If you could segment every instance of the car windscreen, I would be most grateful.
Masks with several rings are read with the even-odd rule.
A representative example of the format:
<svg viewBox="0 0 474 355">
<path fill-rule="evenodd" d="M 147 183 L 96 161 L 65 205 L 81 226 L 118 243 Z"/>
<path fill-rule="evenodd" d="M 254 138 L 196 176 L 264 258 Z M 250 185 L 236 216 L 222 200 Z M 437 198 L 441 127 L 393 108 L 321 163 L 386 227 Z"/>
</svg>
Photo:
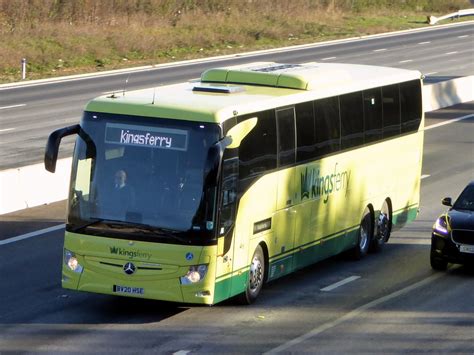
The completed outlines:
<svg viewBox="0 0 474 355">
<path fill-rule="evenodd" d="M 462 192 L 455 202 L 453 206 L 454 209 L 458 209 L 474 211 L 474 185 L 468 185 Z"/>
</svg>

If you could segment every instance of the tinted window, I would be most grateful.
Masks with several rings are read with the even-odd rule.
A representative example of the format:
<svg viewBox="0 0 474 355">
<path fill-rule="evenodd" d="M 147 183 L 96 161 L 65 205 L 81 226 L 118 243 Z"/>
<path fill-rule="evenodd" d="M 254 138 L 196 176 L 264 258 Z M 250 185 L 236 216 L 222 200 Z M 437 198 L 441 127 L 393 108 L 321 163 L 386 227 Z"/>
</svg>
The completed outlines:
<svg viewBox="0 0 474 355">
<path fill-rule="evenodd" d="M 294 121 L 295 112 L 294 108 L 287 108 L 289 109 L 277 110 L 276 113 L 278 128 L 278 165 L 281 167 L 290 165 L 295 162 L 295 119 Z"/>
<path fill-rule="evenodd" d="M 312 159 L 315 155 L 315 131 L 314 122 L 313 103 L 311 102 L 296 105 L 296 116 L 297 138 L 297 161 L 299 162 Z"/>
<path fill-rule="evenodd" d="M 341 133 L 341 149 L 344 149 L 358 146 L 363 144 L 364 140 L 363 111 L 363 104 L 362 92 L 357 92 L 340 96 Z"/>
<path fill-rule="evenodd" d="M 239 178 L 243 179 L 249 176 L 256 175 L 275 168 L 277 163 L 276 158 L 276 127 L 274 111 L 266 111 L 241 117 L 238 121 L 240 122 L 248 118 L 254 117 L 258 117 L 257 123 L 253 130 L 243 139 L 239 148 Z"/>
<path fill-rule="evenodd" d="M 364 139 L 365 143 L 367 143 L 379 140 L 382 138 L 382 129 L 383 125 L 382 116 L 382 97 L 380 88 L 375 88 L 377 89 L 364 90 L 363 94 L 364 100 Z"/>
<path fill-rule="evenodd" d="M 316 156 L 318 157 L 326 155 L 339 150 L 340 148 L 340 130 L 339 107 L 339 102 L 338 97 L 325 98 L 327 99 L 318 100 L 314 102 L 315 120 L 316 146 Z"/>
<path fill-rule="evenodd" d="M 399 90 L 398 83 L 394 85 L 386 86 L 382 88 L 383 104 L 383 137 L 386 138 L 400 134 L 400 109 L 399 94 Z"/>
<path fill-rule="evenodd" d="M 414 81 L 406 82 L 400 84 L 400 92 L 401 114 L 401 132 L 403 133 L 417 131 L 420 124 L 422 111 L 421 104 L 421 88 L 420 81 L 416 80 Z"/>
</svg>

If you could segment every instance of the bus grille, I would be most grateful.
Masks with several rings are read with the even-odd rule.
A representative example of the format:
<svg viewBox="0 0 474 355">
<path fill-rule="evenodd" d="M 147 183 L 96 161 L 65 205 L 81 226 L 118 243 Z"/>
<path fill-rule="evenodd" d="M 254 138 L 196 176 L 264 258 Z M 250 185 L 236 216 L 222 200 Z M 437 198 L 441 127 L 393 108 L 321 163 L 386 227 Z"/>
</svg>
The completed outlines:
<svg viewBox="0 0 474 355">
<path fill-rule="evenodd" d="M 474 245 L 474 230 L 453 230 L 452 233 L 452 238 L 455 243 L 471 245 Z"/>
</svg>

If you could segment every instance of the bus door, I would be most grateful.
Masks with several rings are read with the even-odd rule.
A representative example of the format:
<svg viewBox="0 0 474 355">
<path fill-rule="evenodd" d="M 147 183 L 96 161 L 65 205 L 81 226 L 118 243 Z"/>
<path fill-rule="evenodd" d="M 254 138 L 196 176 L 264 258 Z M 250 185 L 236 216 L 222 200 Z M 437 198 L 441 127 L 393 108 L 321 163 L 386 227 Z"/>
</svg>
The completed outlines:
<svg viewBox="0 0 474 355">
<path fill-rule="evenodd" d="M 239 162 L 235 150 L 225 150 L 222 168 L 222 186 L 219 201 L 220 206 L 219 211 L 218 242 L 218 247 L 216 265 L 216 280 L 217 280 L 215 293 L 218 298 L 213 301 L 217 302 L 222 299 L 225 299 L 231 296 L 231 275 L 233 267 L 234 240 L 233 236 L 235 227 L 235 222 L 237 199 L 237 187 L 239 176 L 238 172 Z"/>
<path fill-rule="evenodd" d="M 278 173 L 277 202 L 276 211 L 274 217 L 274 236 L 273 241 L 275 244 L 272 249 L 280 256 L 269 271 L 269 278 L 271 279 L 288 273 L 293 270 L 293 256 L 295 223 L 296 215 L 295 204 L 297 196 L 295 195 L 296 191 L 295 169 L 296 152 L 295 107 L 276 110 L 278 159 Z"/>
</svg>

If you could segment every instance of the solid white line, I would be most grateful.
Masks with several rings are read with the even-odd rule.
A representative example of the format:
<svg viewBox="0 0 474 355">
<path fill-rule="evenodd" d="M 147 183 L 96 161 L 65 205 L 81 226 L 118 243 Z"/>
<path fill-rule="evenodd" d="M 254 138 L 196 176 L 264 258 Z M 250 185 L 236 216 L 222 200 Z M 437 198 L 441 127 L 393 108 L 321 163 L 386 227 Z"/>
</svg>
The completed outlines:
<svg viewBox="0 0 474 355">
<path fill-rule="evenodd" d="M 338 57 L 326 57 L 328 58 L 324 58 L 320 59 L 323 61 L 335 59 Z"/>
<path fill-rule="evenodd" d="M 445 53 L 445 55 L 450 55 L 459 53 L 456 51 L 451 52 Z"/>
<path fill-rule="evenodd" d="M 0 107 L 0 110 L 7 109 L 15 108 L 19 107 L 23 107 L 27 105 L 25 104 L 17 104 L 19 105 L 15 105 Z"/>
<path fill-rule="evenodd" d="M 55 226 L 36 231 L 25 234 L 0 241 L 0 246 L 16 242 L 30 238 L 38 236 L 45 234 L 65 228 L 65 224 Z"/>
<path fill-rule="evenodd" d="M 381 49 L 378 49 L 372 51 L 374 52 L 380 52 L 388 50 L 385 48 Z"/>
<path fill-rule="evenodd" d="M 410 59 L 411 60 L 405 60 L 398 62 L 401 63 L 406 63 L 414 61 Z"/>
<path fill-rule="evenodd" d="M 352 276 L 347 278 L 333 284 L 321 289 L 320 291 L 328 292 L 333 290 L 341 286 L 356 280 L 360 278 L 360 276 Z"/>
<path fill-rule="evenodd" d="M 456 37 L 458 38 L 465 38 L 470 36 L 468 35 L 462 35 L 460 36 Z"/>
<path fill-rule="evenodd" d="M 174 352 L 173 355 L 185 355 L 191 352 L 190 350 L 179 350 L 181 351 Z"/>
<path fill-rule="evenodd" d="M 394 292 L 386 296 L 384 296 L 357 308 L 341 317 L 333 321 L 325 323 L 317 327 L 305 334 L 299 337 L 293 339 L 263 354 L 273 354 L 288 351 L 291 347 L 296 346 L 311 338 L 316 336 L 347 321 L 354 319 L 364 312 L 370 309 L 404 295 L 416 289 L 431 283 L 442 277 L 446 276 L 446 273 L 436 273 L 416 283 Z"/>
<path fill-rule="evenodd" d="M 424 179 L 429 177 L 432 175 L 427 175 L 429 174 L 425 175 L 423 175 L 419 178 L 421 179 Z"/>
<path fill-rule="evenodd" d="M 430 41 L 426 41 L 425 42 L 421 42 L 417 43 L 420 45 L 429 44 L 432 42 Z"/>
<path fill-rule="evenodd" d="M 450 124 L 466 119 L 473 117 L 474 117 L 474 114 L 471 114 L 464 116 L 450 120 L 449 120 L 435 124 L 429 126 L 424 128 L 425 131 L 428 130 Z"/>
<path fill-rule="evenodd" d="M 11 131 L 16 129 L 14 128 L 8 128 L 6 129 L 0 129 L 0 133 Z"/>
</svg>

